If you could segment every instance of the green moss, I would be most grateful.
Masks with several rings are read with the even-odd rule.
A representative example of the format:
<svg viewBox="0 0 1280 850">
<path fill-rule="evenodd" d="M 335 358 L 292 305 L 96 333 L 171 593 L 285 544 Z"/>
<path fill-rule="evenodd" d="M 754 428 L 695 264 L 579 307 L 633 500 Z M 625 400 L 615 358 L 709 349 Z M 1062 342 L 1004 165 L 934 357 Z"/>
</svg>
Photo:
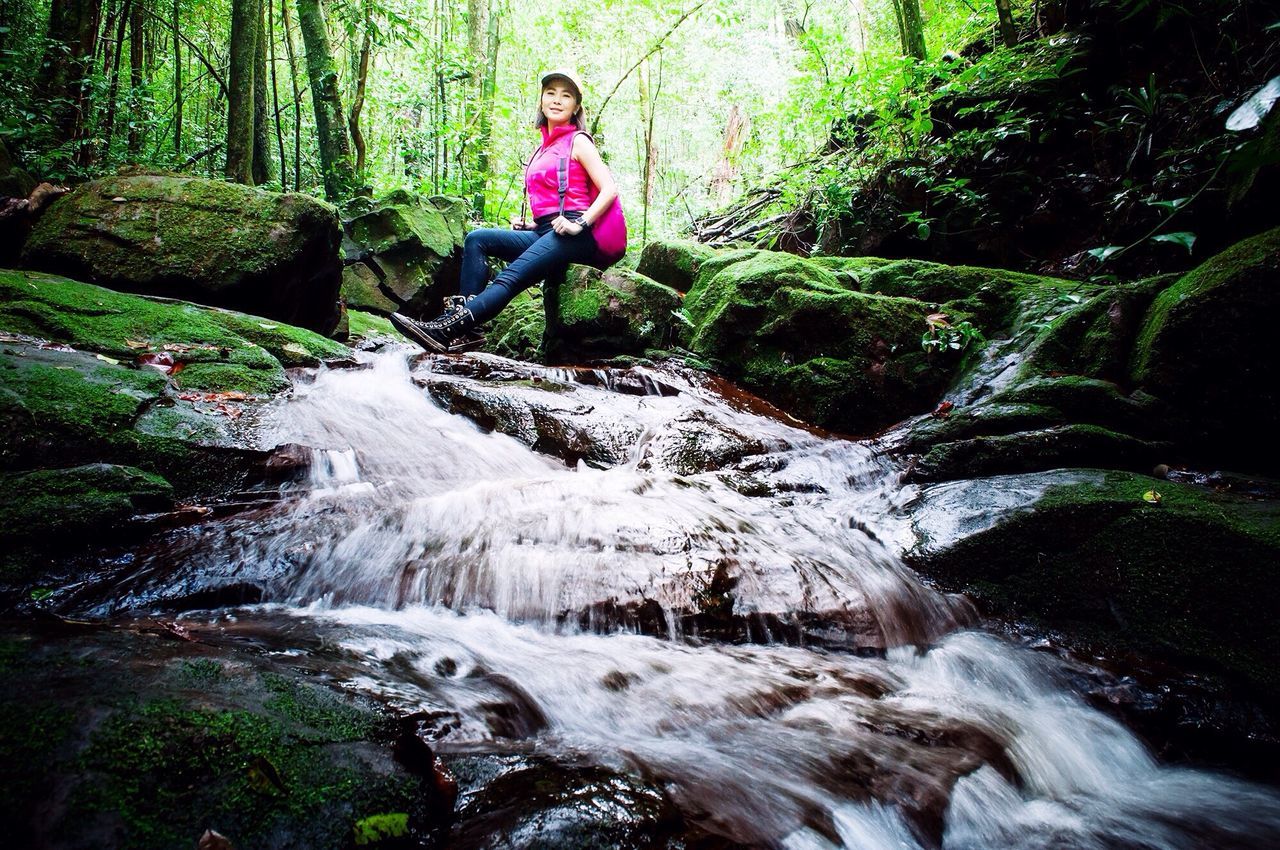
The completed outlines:
<svg viewBox="0 0 1280 850">
<path fill-rule="evenodd" d="M 359 310 L 348 311 L 350 343 L 354 346 L 364 343 L 369 344 L 375 344 L 389 342 L 406 342 L 405 338 L 397 332 L 388 319 Z"/>
<path fill-rule="evenodd" d="M 688 292 L 699 275 L 703 263 L 715 256 L 715 251 L 699 243 L 689 241 L 653 239 L 645 244 L 636 268 L 637 273 L 681 292 Z"/>
<path fill-rule="evenodd" d="M 125 845 L 142 850 L 190 844 L 208 824 L 215 823 L 240 846 L 255 846 L 284 827 L 304 831 L 293 838 L 305 846 L 339 846 L 344 838 L 334 814 L 351 811 L 366 794 L 359 773 L 322 758 L 277 720 L 250 712 L 191 709 L 170 701 L 157 701 L 111 716 L 95 733 L 80 762 L 87 779 L 77 787 L 74 807 L 119 818 Z"/>
<path fill-rule="evenodd" d="M 485 351 L 503 356 L 526 360 L 537 360 L 544 336 L 545 322 L 542 291 L 535 289 L 528 289 L 516 296 L 500 314 L 490 321 L 486 336 Z"/>
<path fill-rule="evenodd" d="M 185 684 L 196 686 L 208 686 L 213 684 L 220 683 L 227 678 L 222 664 L 213 659 L 205 658 L 200 658 L 181 662 L 178 674 L 181 681 Z"/>
<path fill-rule="evenodd" d="M 32 807 L 40 805 L 48 793 L 48 775 L 56 753 L 70 736 L 75 727 L 75 718 L 61 706 L 40 700 L 33 702 L 23 701 L 0 701 L 0 777 L 0 822 L 10 827 L 27 816 Z"/>
<path fill-rule="evenodd" d="M 273 392 L 288 384 L 281 367 L 318 365 L 322 359 L 349 356 L 349 348 L 310 331 L 240 313 L 197 306 L 189 303 L 130 295 L 51 275 L 0 270 L 0 327 L 132 363 L 144 353 L 166 354 L 185 364 L 235 363 L 248 369 L 206 373 L 204 380 L 179 372 L 177 381 L 196 380 L 192 388 Z"/>
<path fill-rule="evenodd" d="M 409 815 L 405 813 L 388 813 L 369 816 L 358 821 L 353 826 L 353 841 L 358 846 L 367 846 L 381 843 L 389 839 L 402 838 L 408 834 Z"/>
<path fill-rule="evenodd" d="M 94 464 L 86 466 L 19 473 L 0 473 L 0 488 L 7 496 L 0 506 L 0 538 L 14 541 L 51 539 L 58 535 L 111 534 L 118 524 L 139 513 L 166 509 L 172 506 L 173 489 L 164 478 L 130 467 Z"/>
<path fill-rule="evenodd" d="M 321 739 L 332 742 L 361 740 L 374 733 L 376 728 L 371 715 L 354 707 L 334 696 L 331 692 L 315 687 L 306 686 L 294 680 L 273 674 L 263 674 L 260 681 L 272 696 L 264 705 L 267 709 L 315 731 Z"/>
<path fill-rule="evenodd" d="M 1086 481 L 1050 487 L 1032 510 L 1013 515 L 990 531 L 971 537 L 927 565 L 930 573 L 952 579 L 955 586 L 1000 588 L 983 599 L 998 613 L 1032 617 L 1060 626 L 1079 623 L 1142 650 L 1160 649 L 1209 662 L 1253 682 L 1274 697 L 1280 694 L 1280 668 L 1273 649 L 1280 636 L 1280 623 L 1270 616 L 1242 616 L 1242 612 L 1270 612 L 1280 606 L 1280 588 L 1275 575 L 1280 559 L 1280 506 L 1130 473 L 1108 472 L 1091 475 Z M 1147 501 L 1151 490 L 1160 494 L 1159 503 Z"/>
</svg>

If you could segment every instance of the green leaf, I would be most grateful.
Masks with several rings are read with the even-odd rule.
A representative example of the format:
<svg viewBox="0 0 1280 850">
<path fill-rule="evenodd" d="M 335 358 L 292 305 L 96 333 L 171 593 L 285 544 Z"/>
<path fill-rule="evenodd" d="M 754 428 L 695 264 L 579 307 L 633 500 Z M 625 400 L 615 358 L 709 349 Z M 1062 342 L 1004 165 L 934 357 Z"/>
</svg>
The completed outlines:
<svg viewBox="0 0 1280 850">
<path fill-rule="evenodd" d="M 1086 253 L 1098 260 L 1100 262 L 1104 262 L 1112 256 L 1123 250 L 1123 246 L 1112 245 L 1108 246 L 1090 249 Z"/>
<path fill-rule="evenodd" d="M 928 240 L 931 234 L 931 226 L 926 222 L 920 222 L 917 227 L 917 237 L 923 241 Z"/>
<path fill-rule="evenodd" d="M 1190 254 L 1197 237 L 1195 233 L 1189 232 L 1176 232 L 1163 234 L 1152 237 L 1152 241 L 1157 242 L 1166 242 L 1180 245 L 1186 248 Z"/>
</svg>

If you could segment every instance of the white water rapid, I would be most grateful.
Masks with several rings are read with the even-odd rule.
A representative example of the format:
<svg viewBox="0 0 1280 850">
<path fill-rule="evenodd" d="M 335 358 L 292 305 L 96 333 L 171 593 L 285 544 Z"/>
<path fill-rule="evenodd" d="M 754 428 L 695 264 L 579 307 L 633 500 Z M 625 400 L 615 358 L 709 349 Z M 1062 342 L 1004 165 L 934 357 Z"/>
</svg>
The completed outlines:
<svg viewBox="0 0 1280 850">
<path fill-rule="evenodd" d="M 265 444 L 296 443 L 319 449 L 309 479 L 276 508 L 183 530 L 124 579 L 121 607 L 180 597 L 189 585 L 252 583 L 263 588 L 262 605 L 188 616 L 208 628 L 305 630 L 344 660 L 345 684 L 402 708 L 441 718 L 433 746 L 444 752 L 522 747 L 633 772 L 661 785 L 689 820 L 733 840 L 783 848 L 994 850 L 998 848 L 1258 848 L 1280 846 L 1280 798 L 1270 789 L 1216 774 L 1158 764 L 1131 733 L 1070 691 L 1058 660 L 975 630 L 967 603 L 927 588 L 899 559 L 914 538 L 902 508 L 912 495 L 870 445 L 821 437 L 733 403 L 688 375 L 631 370 L 633 392 L 610 390 L 613 374 L 520 369 L 521 381 L 432 374 L 430 360 L 410 370 L 405 348 L 371 356 L 368 369 L 323 371 L 268 415 Z M 603 445 L 618 462 L 569 464 L 442 409 L 423 386 L 441 383 L 530 432 Z M 753 643 L 733 645 L 700 634 L 712 621 Z M 639 635 L 640 611 L 651 611 L 661 625 Z M 497 359 L 477 359 L 490 372 L 506 368 Z M 770 630 L 794 628 L 785 646 Z M 710 470 L 688 468 L 690 451 Z M 497 722 L 494 703 L 514 707 Z"/>
</svg>

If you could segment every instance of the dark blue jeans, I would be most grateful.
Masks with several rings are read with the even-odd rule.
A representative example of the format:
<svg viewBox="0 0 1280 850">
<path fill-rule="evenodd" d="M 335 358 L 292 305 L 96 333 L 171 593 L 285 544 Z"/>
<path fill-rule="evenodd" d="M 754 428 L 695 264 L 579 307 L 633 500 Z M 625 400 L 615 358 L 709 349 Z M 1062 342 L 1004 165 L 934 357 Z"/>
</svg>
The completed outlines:
<svg viewBox="0 0 1280 850">
<path fill-rule="evenodd" d="M 588 232 L 573 236 L 561 236 L 552 231 L 550 222 L 555 215 L 539 218 L 537 231 L 525 231 L 491 228 L 473 230 L 465 236 L 459 293 L 464 296 L 477 296 L 466 305 L 479 324 L 495 316 L 518 294 L 538 281 L 545 280 L 558 284 L 569 264 L 587 262 L 596 252 L 594 236 Z M 486 287 L 488 276 L 487 257 L 495 257 L 509 263 Z M 567 211 L 566 218 L 578 218 L 580 213 Z"/>
</svg>

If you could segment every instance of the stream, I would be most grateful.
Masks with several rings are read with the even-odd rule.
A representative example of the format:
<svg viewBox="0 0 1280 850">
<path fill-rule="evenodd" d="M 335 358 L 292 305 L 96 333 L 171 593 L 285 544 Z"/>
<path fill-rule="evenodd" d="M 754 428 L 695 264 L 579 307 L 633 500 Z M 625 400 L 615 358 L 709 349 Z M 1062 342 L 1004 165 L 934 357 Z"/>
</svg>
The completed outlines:
<svg viewBox="0 0 1280 850">
<path fill-rule="evenodd" d="M 937 592 L 904 565 L 900 555 L 915 542 L 906 507 L 915 494 L 872 443 L 835 439 L 745 402 L 704 377 L 672 367 L 587 370 L 543 369 L 487 356 L 427 359 L 400 348 L 363 356 L 362 369 L 319 370 L 255 422 L 261 446 L 295 443 L 313 449 L 308 476 L 286 486 L 275 502 L 163 533 L 108 567 L 64 605 L 78 616 L 121 621 L 163 611 L 206 641 L 263 647 L 407 714 L 418 714 L 437 753 L 528 752 L 638 775 L 661 786 L 689 822 L 732 841 L 780 848 L 1258 848 L 1280 846 L 1280 794 L 1219 773 L 1160 764 L 1120 722 L 1085 703 L 1062 660 L 982 630 L 967 599 Z M 443 397 L 480 412 L 469 417 L 446 411 Z"/>
</svg>

